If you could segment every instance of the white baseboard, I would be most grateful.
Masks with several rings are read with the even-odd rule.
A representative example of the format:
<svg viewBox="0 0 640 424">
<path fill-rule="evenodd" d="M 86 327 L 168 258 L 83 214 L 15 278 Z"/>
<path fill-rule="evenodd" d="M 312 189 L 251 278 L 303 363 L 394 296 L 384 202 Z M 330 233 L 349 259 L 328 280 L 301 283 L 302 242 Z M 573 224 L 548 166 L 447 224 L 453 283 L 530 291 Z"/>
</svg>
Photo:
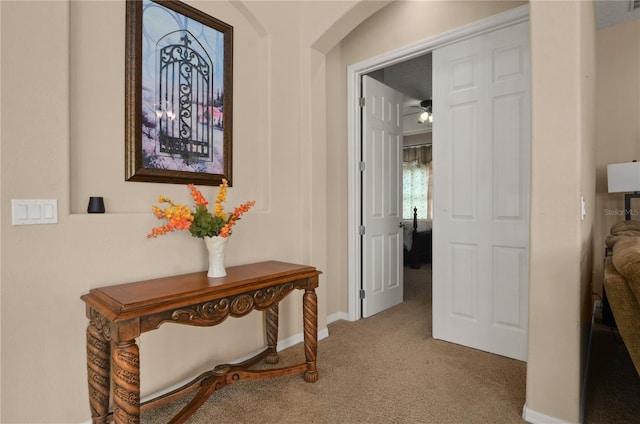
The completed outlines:
<svg viewBox="0 0 640 424">
<path fill-rule="evenodd" d="M 181 387 L 191 381 L 193 377 L 181 381 L 159 391 L 143 397 L 140 401 L 142 403 L 163 395 Z M 304 333 L 298 333 L 288 338 L 278 341 L 277 347 L 279 352 L 304 341 Z M 265 346 L 255 351 L 244 356 L 231 361 L 228 363 L 237 363 L 242 362 L 253 357 L 264 350 Z M 327 327 L 318 331 L 318 340 L 321 340 L 330 336 Z M 92 420 L 90 419 L 79 424 L 92 424 Z"/>
<path fill-rule="evenodd" d="M 334 322 L 339 320 L 343 320 L 348 321 L 349 319 L 349 314 L 345 312 L 339 312 L 334 314 L 327 316 L 327 324 L 330 324 Z"/>
<path fill-rule="evenodd" d="M 538 412 L 528 408 L 525 403 L 523 408 L 523 412 L 522 416 L 524 420 L 528 423 L 533 424 L 579 424 L 567 421 L 554 417 Z"/>
<path fill-rule="evenodd" d="M 277 345 L 278 351 L 281 351 L 304 341 L 303 333 L 298 333 L 286 339 L 278 340 Z M 242 358 L 232 361 L 233 363 L 241 362 L 254 356 L 265 349 L 264 347 L 259 349 L 254 352 L 249 354 Z M 329 329 L 325 328 L 318 331 L 318 340 L 321 340 L 329 336 L 328 330 Z"/>
</svg>

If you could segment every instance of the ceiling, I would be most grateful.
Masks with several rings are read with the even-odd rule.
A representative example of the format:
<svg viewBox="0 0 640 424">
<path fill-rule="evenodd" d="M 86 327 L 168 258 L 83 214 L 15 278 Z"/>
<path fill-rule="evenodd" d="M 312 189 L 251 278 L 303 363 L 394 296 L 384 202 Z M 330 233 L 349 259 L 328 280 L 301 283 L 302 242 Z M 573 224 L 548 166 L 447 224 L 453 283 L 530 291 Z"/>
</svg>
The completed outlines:
<svg viewBox="0 0 640 424">
<path fill-rule="evenodd" d="M 405 95 L 404 115 L 419 112 L 418 106 L 421 100 L 432 99 L 431 80 L 432 56 L 431 53 L 375 71 L 368 75 L 401 92 Z M 640 19 L 640 8 L 632 9 L 631 5 L 634 0 L 595 0 L 596 24 L 598 29 L 604 28 Z"/>
<path fill-rule="evenodd" d="M 421 101 L 432 98 L 432 78 L 431 74 L 432 64 L 432 55 L 429 53 L 422 56 L 389 66 L 389 67 L 375 71 L 369 74 L 369 76 L 391 87 L 405 95 L 403 115 L 413 113 L 417 114 L 422 111 L 418 107 Z"/>
</svg>

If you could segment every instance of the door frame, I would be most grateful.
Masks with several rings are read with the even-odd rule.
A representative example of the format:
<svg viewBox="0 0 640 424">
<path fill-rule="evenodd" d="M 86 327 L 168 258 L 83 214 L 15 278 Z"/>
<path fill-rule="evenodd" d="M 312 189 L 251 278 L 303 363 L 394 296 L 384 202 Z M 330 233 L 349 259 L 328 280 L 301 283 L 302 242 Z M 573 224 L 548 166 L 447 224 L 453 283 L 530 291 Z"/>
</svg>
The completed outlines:
<svg viewBox="0 0 640 424">
<path fill-rule="evenodd" d="M 359 293 L 360 293 L 362 275 L 361 271 L 362 261 L 361 257 L 362 247 L 360 231 L 361 219 L 361 173 L 360 168 L 362 139 L 361 128 L 361 118 L 359 100 L 362 96 L 361 79 L 363 75 L 388 66 L 426 54 L 438 48 L 469 38 L 529 20 L 529 5 L 523 5 L 418 42 L 365 60 L 348 66 L 347 73 L 348 155 L 348 172 L 347 176 L 348 194 L 348 321 L 358 321 L 361 317 L 362 311 Z M 436 178 L 433 185 L 437 184 Z"/>
</svg>

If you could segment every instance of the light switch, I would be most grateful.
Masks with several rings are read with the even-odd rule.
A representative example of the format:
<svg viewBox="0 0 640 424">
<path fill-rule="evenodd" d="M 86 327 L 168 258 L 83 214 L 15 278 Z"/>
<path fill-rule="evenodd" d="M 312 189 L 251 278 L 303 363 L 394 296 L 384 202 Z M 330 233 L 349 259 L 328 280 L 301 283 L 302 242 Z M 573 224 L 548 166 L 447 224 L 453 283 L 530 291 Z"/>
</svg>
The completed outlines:
<svg viewBox="0 0 640 424">
<path fill-rule="evenodd" d="M 51 204 L 47 204 L 43 205 L 43 211 L 42 209 L 44 219 L 53 219 L 56 214 L 54 208 L 55 207 Z"/>
<path fill-rule="evenodd" d="M 26 221 L 28 218 L 28 206 L 24 204 L 16 204 L 14 199 L 14 201 L 12 201 L 13 209 L 13 223 L 15 226 L 17 220 L 19 222 L 23 221 Z"/>
<path fill-rule="evenodd" d="M 15 225 L 53 224 L 57 223 L 57 199 L 12 199 L 12 224 Z"/>
<path fill-rule="evenodd" d="M 31 220 L 37 220 L 41 219 L 41 215 L 42 205 L 38 203 L 32 203 L 34 204 L 29 204 L 28 209 L 28 218 Z"/>
</svg>

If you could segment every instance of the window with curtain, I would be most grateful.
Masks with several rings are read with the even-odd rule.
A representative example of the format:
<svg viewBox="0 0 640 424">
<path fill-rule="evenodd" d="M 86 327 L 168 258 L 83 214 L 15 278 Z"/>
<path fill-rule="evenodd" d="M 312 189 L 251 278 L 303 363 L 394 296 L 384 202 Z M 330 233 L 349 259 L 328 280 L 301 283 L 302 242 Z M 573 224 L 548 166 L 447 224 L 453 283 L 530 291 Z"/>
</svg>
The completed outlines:
<svg viewBox="0 0 640 424">
<path fill-rule="evenodd" d="M 431 220 L 433 215 L 432 210 L 432 152 L 431 145 L 424 145 L 403 148 L 403 219 L 413 219 L 413 214 L 414 208 L 417 208 L 417 218 Z"/>
</svg>

